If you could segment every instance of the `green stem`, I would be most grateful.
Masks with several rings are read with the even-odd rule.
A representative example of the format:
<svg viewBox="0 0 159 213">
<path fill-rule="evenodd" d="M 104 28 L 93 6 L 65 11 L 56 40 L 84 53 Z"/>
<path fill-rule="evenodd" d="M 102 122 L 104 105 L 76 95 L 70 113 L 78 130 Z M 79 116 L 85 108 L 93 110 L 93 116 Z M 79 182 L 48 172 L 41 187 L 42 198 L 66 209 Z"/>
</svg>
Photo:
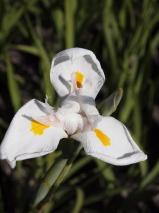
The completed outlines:
<svg viewBox="0 0 159 213">
<path fill-rule="evenodd" d="M 41 184 L 40 185 L 36 195 L 32 203 L 32 204 L 31 208 L 34 209 L 35 208 L 40 212 L 44 205 L 50 201 L 52 201 L 54 197 L 54 194 L 56 190 L 61 183 L 64 178 L 70 169 L 72 165 L 73 162 L 77 156 L 80 151 L 82 147 L 82 145 L 75 141 L 71 140 L 66 142 L 65 142 L 63 147 L 63 151 L 61 155 L 55 162 L 49 170 L 43 179 Z"/>
<path fill-rule="evenodd" d="M 33 208 L 37 206 L 45 197 L 51 188 L 53 184 L 54 184 L 61 173 L 63 169 L 67 162 L 67 159 L 63 159 L 62 154 L 55 162 L 48 171 L 41 182 L 41 183 L 36 194 L 35 198 L 33 199 L 32 206 Z"/>
</svg>

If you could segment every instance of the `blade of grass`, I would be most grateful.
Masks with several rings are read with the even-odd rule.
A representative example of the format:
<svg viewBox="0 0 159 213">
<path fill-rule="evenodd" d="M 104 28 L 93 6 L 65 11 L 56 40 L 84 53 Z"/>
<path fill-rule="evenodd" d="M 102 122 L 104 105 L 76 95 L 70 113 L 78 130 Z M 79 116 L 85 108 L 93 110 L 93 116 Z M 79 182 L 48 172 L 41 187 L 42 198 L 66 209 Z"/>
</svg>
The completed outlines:
<svg viewBox="0 0 159 213">
<path fill-rule="evenodd" d="M 22 100 L 21 99 L 20 91 L 17 81 L 16 81 L 14 72 L 12 64 L 8 55 L 6 54 L 7 71 L 7 75 L 8 85 L 11 101 L 15 112 L 20 108 Z"/>
<path fill-rule="evenodd" d="M 38 47 L 32 46 L 31 46 L 19 44 L 20 45 L 12 45 L 12 47 L 16 49 L 33 55 L 39 56 L 39 52 L 37 48 Z"/>
<path fill-rule="evenodd" d="M 50 62 L 49 57 L 40 40 L 36 34 L 35 33 L 30 19 L 27 13 L 26 12 L 25 16 L 27 24 L 33 39 L 36 46 L 39 52 L 39 54 L 41 61 L 42 70 L 44 78 L 45 89 L 45 93 L 50 97 L 49 102 L 50 100 L 51 104 L 54 102 L 55 94 L 55 92 L 51 84 L 50 79 L 50 74 L 51 60 Z"/>
<path fill-rule="evenodd" d="M 70 171 L 66 177 L 65 177 L 64 181 L 68 180 L 70 177 L 87 164 L 91 162 L 90 161 L 93 159 L 91 157 L 87 156 L 84 157 L 80 159 L 76 162 L 74 163 Z"/>
<path fill-rule="evenodd" d="M 157 162 L 151 171 L 149 171 L 148 175 L 143 179 L 139 186 L 139 190 L 143 189 L 145 187 L 149 184 L 153 182 L 156 177 L 158 176 L 159 172 L 159 161 L 157 161 Z"/>
<path fill-rule="evenodd" d="M 22 16 L 24 12 L 25 11 L 23 7 L 19 9 L 15 8 L 17 9 L 13 8 L 12 10 L 5 14 L 5 16 L 3 18 L 2 28 L 0 32 L 1 36 L 0 34 L 0 41 L 7 37 L 11 32 L 12 28 L 15 26 Z"/>
<path fill-rule="evenodd" d="M 84 203 L 84 191 L 79 187 L 77 187 L 75 188 L 76 192 L 76 201 L 74 207 L 72 211 L 74 213 L 80 213 L 83 205 Z"/>
<path fill-rule="evenodd" d="M 66 49 L 69 48 L 70 48 L 74 47 L 75 41 L 74 21 L 74 17 L 75 19 L 74 15 L 76 8 L 76 1 L 72 0 L 65 0 L 65 28 L 66 26 L 65 33 L 65 43 Z"/>
</svg>

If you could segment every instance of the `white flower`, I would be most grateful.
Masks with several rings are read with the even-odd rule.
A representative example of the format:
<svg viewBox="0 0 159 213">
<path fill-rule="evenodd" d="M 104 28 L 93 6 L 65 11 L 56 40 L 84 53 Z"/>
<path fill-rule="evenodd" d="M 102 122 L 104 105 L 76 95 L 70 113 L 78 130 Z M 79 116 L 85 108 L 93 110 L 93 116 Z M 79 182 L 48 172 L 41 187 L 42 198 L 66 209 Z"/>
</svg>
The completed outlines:
<svg viewBox="0 0 159 213">
<path fill-rule="evenodd" d="M 17 160 L 23 160 L 44 155 L 54 151 L 62 138 L 72 138 L 82 143 L 86 154 L 90 155 L 109 163 L 116 165 L 126 165 L 146 160 L 147 156 L 141 151 L 132 138 L 126 128 L 122 123 L 110 116 L 106 117 L 100 116 L 95 104 L 95 98 L 103 84 L 105 79 L 104 74 L 99 62 L 91 51 L 80 48 L 73 48 L 62 51 L 55 56 L 52 62 L 50 75 L 52 84 L 60 97 L 62 102 L 61 107 L 56 110 L 47 103 L 47 96 L 44 103 L 34 99 L 25 104 L 16 114 L 13 119 L 0 147 L 0 159 L 6 159 L 12 168 L 14 168 Z"/>
</svg>

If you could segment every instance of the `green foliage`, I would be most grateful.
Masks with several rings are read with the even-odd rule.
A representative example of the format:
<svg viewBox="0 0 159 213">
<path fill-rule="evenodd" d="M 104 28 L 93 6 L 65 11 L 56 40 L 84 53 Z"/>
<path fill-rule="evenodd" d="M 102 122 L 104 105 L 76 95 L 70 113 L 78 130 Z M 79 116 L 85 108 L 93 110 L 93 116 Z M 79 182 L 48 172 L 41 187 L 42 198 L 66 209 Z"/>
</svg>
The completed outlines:
<svg viewBox="0 0 159 213">
<path fill-rule="evenodd" d="M 33 97 L 43 101 L 46 95 L 51 96 L 49 100 L 54 107 L 58 107 L 59 100 L 50 82 L 49 73 L 52 57 L 61 50 L 72 47 L 81 47 L 92 50 L 100 61 L 107 79 L 97 99 L 97 104 L 108 97 L 117 88 L 122 87 L 124 91 L 122 101 L 113 115 L 127 126 L 130 130 L 134 139 L 148 155 L 148 160 L 138 164 L 125 167 L 116 167 L 85 155 L 83 151 L 81 152 L 58 189 L 53 189 L 53 200 L 43 208 L 42 212 L 46 213 L 53 212 L 60 213 L 71 212 L 75 213 L 82 212 L 96 213 L 101 212 L 148 212 L 147 208 L 153 212 L 158 212 L 159 175 L 158 146 L 159 104 L 159 77 L 158 73 L 159 67 L 159 12 L 158 14 L 159 4 L 157 0 L 145 0 L 141 1 L 131 0 L 114 1 L 110 0 L 94 0 L 90 1 L 80 0 L 66 0 L 62 1 L 54 0 L 14 0 L 0 0 L 0 82 L 1 86 L 0 95 L 0 137 L 2 138 L 15 112 L 25 103 Z M 60 145 L 57 152 L 35 159 L 29 160 L 19 163 L 16 169 L 12 171 L 5 162 L 1 160 L 0 175 L 2 185 L 0 191 L 0 212 L 10 213 L 10 207 L 13 213 L 29 212 L 29 202 L 36 190 L 39 182 L 53 163 L 60 156 Z M 113 95 L 109 101 L 114 101 Z"/>
<path fill-rule="evenodd" d="M 8 87 L 10 95 L 10 96 L 14 110 L 15 110 L 15 112 L 18 110 L 21 104 L 21 97 L 17 82 L 16 82 L 14 73 L 13 68 L 13 67 L 10 60 L 8 56 L 6 54 L 6 59 L 7 71 Z"/>
</svg>

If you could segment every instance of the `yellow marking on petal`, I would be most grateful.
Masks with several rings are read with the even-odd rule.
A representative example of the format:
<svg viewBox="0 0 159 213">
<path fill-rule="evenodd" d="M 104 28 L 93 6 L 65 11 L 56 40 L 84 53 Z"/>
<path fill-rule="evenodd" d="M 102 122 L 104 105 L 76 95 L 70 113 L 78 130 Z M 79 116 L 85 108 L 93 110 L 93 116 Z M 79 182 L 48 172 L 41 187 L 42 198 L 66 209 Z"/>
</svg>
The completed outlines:
<svg viewBox="0 0 159 213">
<path fill-rule="evenodd" d="M 76 72 L 76 80 L 77 86 L 79 89 L 82 85 L 82 83 L 84 76 L 83 74 L 77 71 Z"/>
<path fill-rule="evenodd" d="M 101 141 L 104 146 L 110 146 L 111 145 L 110 140 L 110 138 L 101 131 L 98 129 L 94 129 L 96 130 L 92 130 L 96 133 L 97 138 Z"/>
<path fill-rule="evenodd" d="M 31 127 L 30 132 L 31 130 L 34 134 L 35 135 L 42 135 L 43 134 L 45 129 L 50 127 L 51 126 L 44 125 L 34 120 L 32 120 L 31 123 Z"/>
</svg>

